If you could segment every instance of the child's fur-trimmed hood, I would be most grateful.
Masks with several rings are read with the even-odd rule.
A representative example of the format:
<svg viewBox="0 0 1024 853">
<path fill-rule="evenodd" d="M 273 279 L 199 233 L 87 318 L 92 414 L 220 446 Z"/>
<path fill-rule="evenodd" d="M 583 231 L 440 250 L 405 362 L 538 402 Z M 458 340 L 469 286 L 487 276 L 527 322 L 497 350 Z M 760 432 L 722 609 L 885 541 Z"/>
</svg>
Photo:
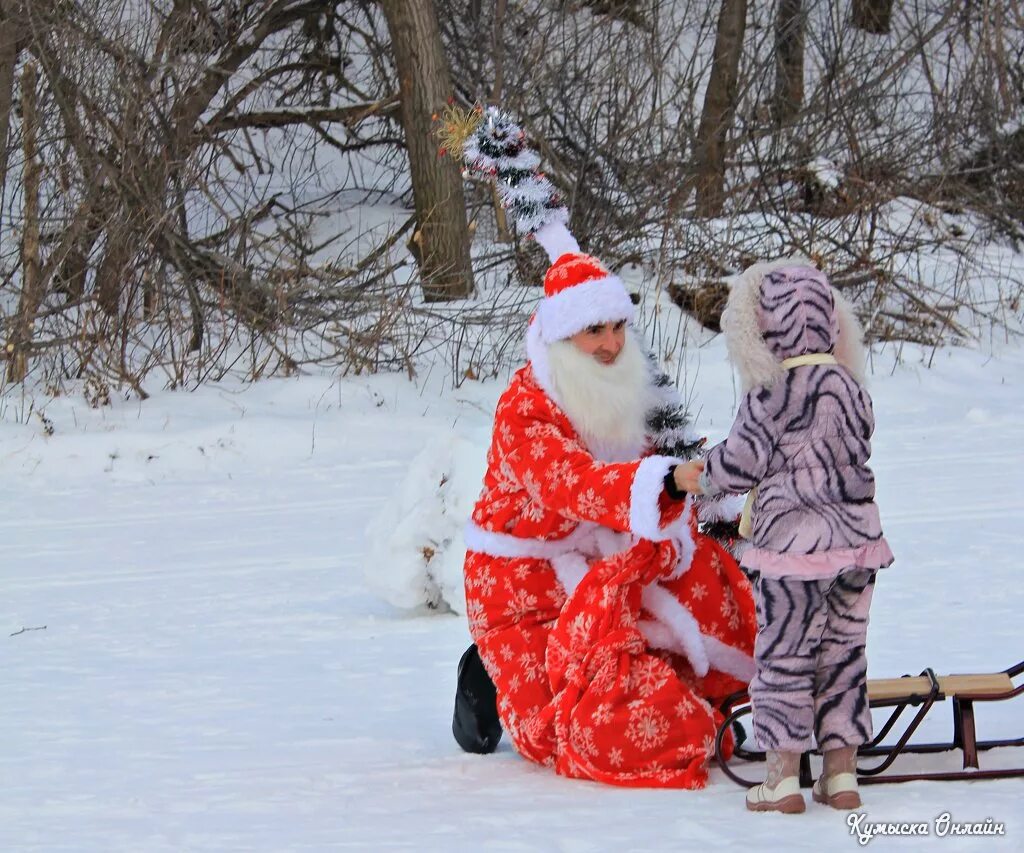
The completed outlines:
<svg viewBox="0 0 1024 853">
<path fill-rule="evenodd" d="M 832 353 L 840 364 L 860 383 L 864 382 L 865 351 L 862 342 L 862 330 L 849 303 L 807 259 L 800 256 L 755 264 L 732 279 L 722 322 L 731 362 L 740 374 L 744 393 L 759 385 L 771 385 L 784 374 L 783 359 L 809 353 Z"/>
</svg>

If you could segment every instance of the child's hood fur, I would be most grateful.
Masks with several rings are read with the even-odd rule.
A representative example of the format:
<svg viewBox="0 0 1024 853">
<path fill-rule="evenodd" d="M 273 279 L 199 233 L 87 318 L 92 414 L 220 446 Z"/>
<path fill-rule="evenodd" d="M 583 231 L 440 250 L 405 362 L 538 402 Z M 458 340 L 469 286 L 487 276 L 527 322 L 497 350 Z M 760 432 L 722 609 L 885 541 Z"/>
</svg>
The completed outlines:
<svg viewBox="0 0 1024 853">
<path fill-rule="evenodd" d="M 802 275 L 827 285 L 827 280 L 806 258 L 798 257 L 755 264 L 733 278 L 722 321 L 730 359 L 740 375 L 744 393 L 755 386 L 772 384 L 783 375 L 782 358 L 801 354 L 800 348 L 788 353 L 777 339 L 771 348 L 764 338 L 765 333 L 778 333 L 782 330 L 771 327 L 782 314 L 792 323 L 800 322 L 793 314 L 801 308 L 801 298 L 811 298 L 799 288 L 784 295 L 784 303 L 769 310 L 761 304 L 762 284 L 766 276 L 777 271 L 784 281 L 795 284 Z M 828 330 L 815 326 L 813 331 L 823 345 L 813 349 L 824 352 L 831 351 L 838 362 L 850 372 L 857 381 L 863 383 L 865 354 L 862 342 L 862 331 L 850 304 L 834 287 L 828 286 L 832 299 L 832 315 Z"/>
</svg>

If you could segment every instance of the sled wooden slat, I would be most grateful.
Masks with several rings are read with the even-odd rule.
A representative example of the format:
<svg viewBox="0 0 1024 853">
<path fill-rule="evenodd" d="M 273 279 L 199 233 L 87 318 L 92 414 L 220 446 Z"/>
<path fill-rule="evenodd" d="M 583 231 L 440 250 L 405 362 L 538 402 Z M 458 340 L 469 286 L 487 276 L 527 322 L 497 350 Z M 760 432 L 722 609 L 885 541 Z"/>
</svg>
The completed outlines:
<svg viewBox="0 0 1024 853">
<path fill-rule="evenodd" d="M 981 770 L 979 756 L 992 750 L 1015 747 L 1024 749 L 1024 736 L 980 740 L 976 733 L 975 705 L 1012 700 L 1024 694 L 1024 664 L 1023 660 L 1003 671 L 997 672 L 938 676 L 933 668 L 926 668 L 920 675 L 867 680 L 868 701 L 872 709 L 886 709 L 887 718 L 875 727 L 872 739 L 858 748 L 857 777 L 861 784 L 928 780 L 941 781 L 1024 778 L 1024 765 Z M 753 709 L 746 691 L 738 691 L 723 700 L 720 709 L 723 716 L 715 741 L 715 753 L 719 766 L 730 779 L 745 787 L 751 787 L 759 783 L 740 774 L 730 765 L 765 761 L 765 753 L 741 744 L 733 747 L 732 761 L 726 760 L 723 746 L 727 735 L 743 716 L 751 715 Z M 962 752 L 962 770 L 922 771 L 898 773 L 886 772 L 900 756 L 949 752 Z M 952 711 L 953 731 L 950 740 L 925 743 L 912 737 L 931 710 L 947 703 Z M 810 759 L 812 753 L 821 754 L 818 749 L 801 754 L 799 776 L 801 787 L 810 787 L 813 782 Z M 913 708 L 905 718 L 901 715 Z"/>
<path fill-rule="evenodd" d="M 1014 686 L 1009 675 L 1004 672 L 991 673 L 939 676 L 938 681 L 942 694 L 947 697 L 957 696 L 965 699 L 973 696 L 994 694 L 1012 691 Z M 917 696 L 925 697 L 931 693 L 932 687 L 930 680 L 925 676 L 896 678 L 869 679 L 867 684 L 869 700 L 878 702 L 889 701 Z"/>
</svg>

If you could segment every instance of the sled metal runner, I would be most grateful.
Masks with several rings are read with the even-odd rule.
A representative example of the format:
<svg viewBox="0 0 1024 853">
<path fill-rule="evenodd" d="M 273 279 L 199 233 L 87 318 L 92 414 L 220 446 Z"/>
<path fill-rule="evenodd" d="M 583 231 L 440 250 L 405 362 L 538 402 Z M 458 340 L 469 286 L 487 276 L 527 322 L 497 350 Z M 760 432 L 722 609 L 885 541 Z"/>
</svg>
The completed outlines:
<svg viewBox="0 0 1024 853">
<path fill-rule="evenodd" d="M 870 742 L 859 748 L 857 775 L 860 784 L 894 783 L 909 781 L 948 781 L 1024 777 L 1024 766 L 1006 769 L 980 769 L 979 753 L 1001 747 L 1024 746 L 1024 737 L 992 740 L 977 740 L 974 707 L 976 703 L 1003 701 L 1019 696 L 1024 690 L 1024 660 L 1014 666 L 1000 672 L 969 675 L 937 676 L 931 668 L 925 669 L 920 675 L 889 679 L 868 679 L 868 695 L 871 708 L 893 708 L 889 716 Z M 761 782 L 743 779 L 724 757 L 722 751 L 723 739 L 734 723 L 752 711 L 748 693 L 741 691 L 726 698 L 720 707 L 725 718 L 717 733 L 715 751 L 717 762 L 729 778 L 746 788 Z M 894 774 L 886 772 L 901 755 L 940 753 L 957 749 L 963 750 L 963 770 Z M 953 732 L 949 742 L 913 743 L 911 738 L 930 711 L 948 700 L 953 704 Z M 800 759 L 800 785 L 809 788 L 813 783 L 810 765 L 810 752 L 805 752 Z M 737 747 L 734 751 L 733 765 L 737 759 L 752 762 L 764 761 L 765 753 Z M 909 708 L 917 708 L 905 721 L 905 727 L 894 743 L 882 744 Z"/>
</svg>

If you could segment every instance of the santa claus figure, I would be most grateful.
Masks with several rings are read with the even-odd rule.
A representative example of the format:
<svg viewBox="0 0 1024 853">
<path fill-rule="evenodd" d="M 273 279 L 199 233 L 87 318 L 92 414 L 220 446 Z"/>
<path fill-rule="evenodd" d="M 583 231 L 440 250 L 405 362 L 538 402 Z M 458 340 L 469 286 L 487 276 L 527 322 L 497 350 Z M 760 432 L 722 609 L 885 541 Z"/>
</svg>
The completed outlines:
<svg viewBox="0 0 1024 853">
<path fill-rule="evenodd" d="M 567 776 L 626 786 L 703 787 L 720 717 L 716 705 L 750 680 L 756 622 L 750 586 L 731 555 L 717 542 L 698 534 L 692 496 L 701 466 L 655 452 L 651 413 L 664 406 L 666 388 L 632 329 L 634 306 L 622 282 L 596 259 L 582 253 L 562 223 L 552 221 L 534 234 L 554 259 L 545 277 L 543 298 L 526 333 L 528 364 L 517 372 L 498 402 L 483 489 L 466 530 L 465 591 L 471 633 L 475 643 L 460 663 L 455 732 L 465 749 L 492 751 L 503 728 L 520 754 Z"/>
<path fill-rule="evenodd" d="M 445 148 L 473 174 L 492 181 L 519 232 L 539 241 L 552 261 L 544 280 L 544 295 L 527 329 L 527 364 L 517 372 L 498 402 L 483 488 L 466 531 L 465 590 L 470 630 L 475 643 L 460 661 L 453 731 L 463 749 L 492 752 L 504 728 L 519 754 L 567 776 L 626 786 L 702 788 L 721 716 L 716 709 L 723 698 L 746 686 L 753 674 L 752 649 L 757 626 L 751 588 L 729 551 L 698 532 L 694 498 L 701 464 L 685 459 L 694 446 L 672 386 L 644 351 L 632 329 L 634 305 L 621 280 L 595 258 L 582 253 L 566 226 L 569 215 L 514 118 L 494 107 L 464 113 L 450 108 L 443 129 Z M 714 518 L 704 505 L 701 521 Z"/>
</svg>

